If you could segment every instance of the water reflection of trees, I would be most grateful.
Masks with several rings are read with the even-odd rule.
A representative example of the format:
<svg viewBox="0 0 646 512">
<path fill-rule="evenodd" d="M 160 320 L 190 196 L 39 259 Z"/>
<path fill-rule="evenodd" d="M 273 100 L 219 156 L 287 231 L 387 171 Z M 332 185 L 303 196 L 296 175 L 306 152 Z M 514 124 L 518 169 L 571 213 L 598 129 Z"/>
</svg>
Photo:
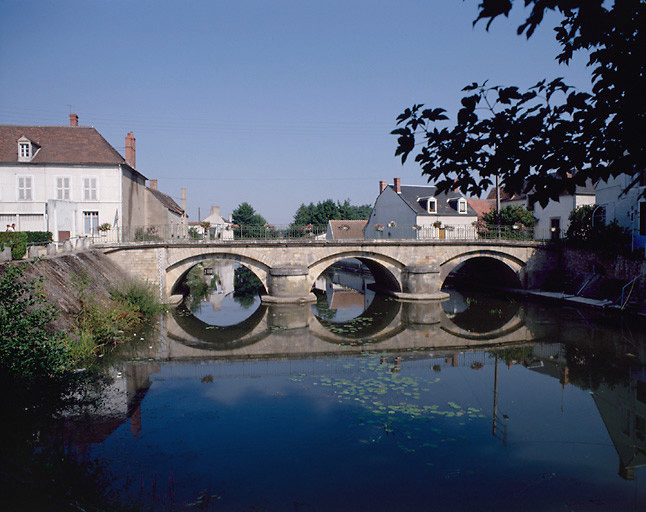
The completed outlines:
<svg viewBox="0 0 646 512">
<path fill-rule="evenodd" d="M 234 272 L 234 291 L 233 296 L 235 301 L 243 307 L 247 308 L 253 304 L 256 297 L 263 293 L 264 287 L 256 275 L 249 269 L 243 266 L 238 266 Z"/>
</svg>

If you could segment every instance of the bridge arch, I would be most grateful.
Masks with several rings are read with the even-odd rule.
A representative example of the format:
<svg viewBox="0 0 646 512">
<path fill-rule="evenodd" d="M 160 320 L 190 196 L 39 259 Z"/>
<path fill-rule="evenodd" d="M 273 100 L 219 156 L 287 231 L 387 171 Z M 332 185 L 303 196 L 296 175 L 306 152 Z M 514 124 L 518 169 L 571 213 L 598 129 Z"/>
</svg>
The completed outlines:
<svg viewBox="0 0 646 512">
<path fill-rule="evenodd" d="M 382 288 L 398 292 L 402 292 L 402 271 L 404 264 L 393 258 L 386 255 L 375 253 L 369 253 L 361 251 L 345 251 L 323 257 L 308 266 L 308 283 L 311 288 L 319 276 L 330 266 L 341 261 L 352 258 L 359 260 L 369 269 L 375 280 L 375 284 Z"/>
<path fill-rule="evenodd" d="M 166 269 L 166 289 L 169 296 L 177 293 L 179 286 L 191 269 L 196 265 L 203 261 L 210 260 L 221 260 L 232 261 L 243 265 L 252 271 L 261 282 L 266 290 L 268 290 L 268 273 L 269 267 L 265 264 L 252 258 L 238 254 L 214 251 L 215 252 L 206 252 L 188 257 L 169 265 Z"/>
<path fill-rule="evenodd" d="M 469 261 L 480 259 L 494 260 L 502 263 L 514 273 L 520 282 L 521 286 L 525 285 L 526 262 L 516 256 L 502 251 L 490 250 L 474 250 L 451 256 L 440 264 L 440 280 L 443 284 L 447 277 L 458 267 Z"/>
</svg>

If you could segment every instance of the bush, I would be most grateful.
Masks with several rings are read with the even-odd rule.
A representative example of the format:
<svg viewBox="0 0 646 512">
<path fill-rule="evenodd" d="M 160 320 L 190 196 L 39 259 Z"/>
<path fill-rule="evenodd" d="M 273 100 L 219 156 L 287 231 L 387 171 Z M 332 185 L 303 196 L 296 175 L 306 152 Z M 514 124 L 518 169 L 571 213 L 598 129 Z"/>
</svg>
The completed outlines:
<svg viewBox="0 0 646 512">
<path fill-rule="evenodd" d="M 27 249 L 27 232 L 0 232 L 0 250 L 4 249 L 7 246 L 11 248 L 13 260 L 21 259 L 25 256 Z"/>
<path fill-rule="evenodd" d="M 27 393 L 51 382 L 62 376 L 71 361 L 68 344 L 63 333 L 50 331 L 49 326 L 56 316 L 55 308 L 48 304 L 39 290 L 42 279 L 29 281 L 24 279 L 24 265 L 7 264 L 0 278 L 0 375 L 2 380 Z"/>
<path fill-rule="evenodd" d="M 141 315 L 145 319 L 150 318 L 164 311 L 165 308 L 158 296 L 158 291 L 155 290 L 154 286 L 147 282 L 139 281 L 132 281 L 120 288 L 115 288 L 110 291 L 112 298 L 119 302 L 125 303 L 131 306 L 133 310 Z"/>
<path fill-rule="evenodd" d="M 573 210 L 569 215 L 569 220 L 570 224 L 566 234 L 567 244 L 571 247 L 586 249 L 600 250 L 611 253 L 623 253 L 629 251 L 631 240 L 629 231 L 621 227 L 615 220 L 607 225 L 601 220 L 593 221 L 593 214 L 596 207 L 593 205 L 584 205 Z"/>
</svg>

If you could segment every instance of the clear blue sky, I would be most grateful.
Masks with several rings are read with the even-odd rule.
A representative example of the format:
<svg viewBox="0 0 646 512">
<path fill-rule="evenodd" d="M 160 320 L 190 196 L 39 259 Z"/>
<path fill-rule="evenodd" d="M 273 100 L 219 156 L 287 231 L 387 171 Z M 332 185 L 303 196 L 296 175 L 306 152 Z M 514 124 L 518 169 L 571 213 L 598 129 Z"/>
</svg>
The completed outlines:
<svg viewBox="0 0 646 512">
<path fill-rule="evenodd" d="M 211 205 L 220 205 L 225 216 L 244 200 L 274 224 L 288 224 L 300 203 L 350 199 L 353 204 L 373 204 L 380 179 L 402 178 L 402 184 L 425 184 L 418 167 L 394 159 L 395 137 L 389 134 L 399 113 L 414 102 L 443 107 L 454 115 L 464 84 L 489 79 L 490 83 L 530 86 L 542 78 L 565 77 L 567 82 L 589 90 L 589 71 L 581 57 L 568 67 L 560 66 L 553 60 L 558 50 L 552 31 L 553 23 L 545 23 L 529 41 L 514 34 L 524 12 L 520 1 L 509 20 L 497 19 L 489 33 L 482 22 L 473 29 L 477 0 L 401 0 L 395 1 L 309 0 L 81 1 L 0 0 L 0 124 L 67 125 L 70 108 L 79 115 L 81 125 L 93 125 L 123 155 L 125 134 L 133 130 L 137 141 L 137 169 L 150 179 L 159 179 L 159 189 L 179 200 L 181 187 L 186 187 L 189 216 L 196 221 L 199 206 L 204 217 Z"/>
</svg>

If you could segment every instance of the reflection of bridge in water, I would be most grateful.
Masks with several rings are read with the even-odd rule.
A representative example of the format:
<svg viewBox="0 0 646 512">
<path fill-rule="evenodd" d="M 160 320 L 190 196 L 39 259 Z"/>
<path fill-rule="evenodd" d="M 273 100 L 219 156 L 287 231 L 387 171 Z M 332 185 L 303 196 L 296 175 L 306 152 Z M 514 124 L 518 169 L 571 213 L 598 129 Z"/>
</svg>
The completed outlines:
<svg viewBox="0 0 646 512">
<path fill-rule="evenodd" d="M 179 309 L 167 315 L 164 322 L 162 340 L 152 351 L 146 350 L 146 357 L 158 360 L 215 357 L 286 357 L 349 353 L 373 350 L 388 352 L 406 351 L 414 348 L 418 350 L 496 346 L 500 344 L 521 343 L 533 340 L 534 336 L 524 324 L 521 309 L 502 326 L 494 331 L 474 333 L 455 325 L 443 310 L 441 303 L 399 302 L 377 296 L 363 315 L 337 325 L 316 317 L 309 305 L 262 305 L 243 323 L 227 327 L 212 326 L 192 317 L 188 311 Z"/>
</svg>

